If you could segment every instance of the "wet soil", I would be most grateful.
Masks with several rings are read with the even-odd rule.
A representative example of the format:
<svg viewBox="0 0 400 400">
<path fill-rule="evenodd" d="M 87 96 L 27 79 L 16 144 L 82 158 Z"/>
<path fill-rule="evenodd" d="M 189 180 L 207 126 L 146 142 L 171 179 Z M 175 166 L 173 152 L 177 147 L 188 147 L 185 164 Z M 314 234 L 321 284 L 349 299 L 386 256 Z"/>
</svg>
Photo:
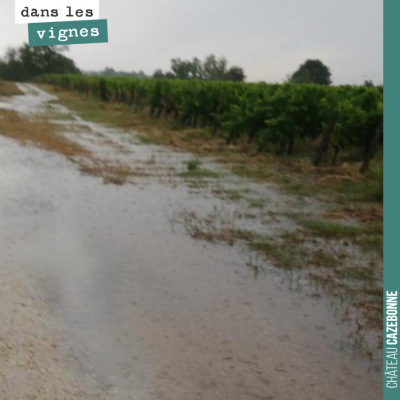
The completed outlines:
<svg viewBox="0 0 400 400">
<path fill-rule="evenodd" d="M 271 260 L 253 253 L 240 242 L 203 241 L 191 235 L 194 220 L 212 220 L 207 224 L 249 231 L 272 236 L 296 230 L 296 223 L 286 215 L 290 209 L 305 213 L 320 212 L 322 205 L 312 200 L 299 200 L 283 194 L 273 185 L 249 183 L 232 175 L 211 160 L 203 160 L 203 167 L 218 172 L 219 177 L 189 180 L 181 178 L 192 155 L 144 144 L 132 133 L 85 121 L 57 103 L 56 98 L 31 85 L 19 85 L 24 95 L 0 101 L 0 109 L 14 110 L 24 115 L 51 115 L 66 137 L 84 147 L 106 166 L 130 168 L 121 183 L 83 173 L 81 155 L 70 159 L 32 145 L 24 146 L 12 139 L 0 136 L 0 299 L 0 392 L 3 399 L 68 399 L 153 400 L 352 399 L 357 400 L 380 399 L 382 391 L 379 348 L 374 338 L 350 318 L 343 319 L 345 306 L 340 298 L 330 296 L 304 275 L 276 268 Z M 247 193 L 245 198 L 233 199 L 233 190 Z M 356 249 L 352 249 L 354 259 L 367 263 Z M 24 346 L 35 338 L 32 351 Z"/>
</svg>

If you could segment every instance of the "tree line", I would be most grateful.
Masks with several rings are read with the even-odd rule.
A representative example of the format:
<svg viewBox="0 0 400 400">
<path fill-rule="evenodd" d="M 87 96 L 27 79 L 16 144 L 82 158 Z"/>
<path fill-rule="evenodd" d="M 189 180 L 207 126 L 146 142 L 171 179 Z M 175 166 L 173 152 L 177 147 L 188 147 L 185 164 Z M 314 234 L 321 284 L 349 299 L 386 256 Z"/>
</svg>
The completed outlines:
<svg viewBox="0 0 400 400">
<path fill-rule="evenodd" d="M 55 73 L 70 73 L 77 74 L 81 73 L 74 61 L 66 56 L 67 46 L 53 46 L 31 47 L 25 44 L 20 47 L 8 49 L 5 55 L 0 61 L 0 79 L 19 81 L 28 81 L 42 74 Z M 198 80 L 215 81 L 224 81 L 243 82 L 247 79 L 244 69 L 236 65 L 230 66 L 226 58 L 211 54 L 202 60 L 196 57 L 190 60 L 184 60 L 180 58 L 175 58 L 171 60 L 170 70 L 165 72 L 160 69 L 156 70 L 152 76 L 146 75 L 143 71 L 135 72 L 118 71 L 110 67 L 98 72 L 86 72 L 87 75 L 133 77 L 143 79 L 153 78 L 160 79 Z M 332 75 L 329 67 L 319 60 L 307 60 L 292 74 L 288 78 L 287 83 L 310 84 L 331 85 L 332 81 Z M 365 84 L 371 86 L 372 81 Z"/>
<path fill-rule="evenodd" d="M 195 57 L 191 60 L 183 60 L 179 58 L 175 58 L 171 60 L 171 71 L 165 72 L 165 73 L 160 69 L 154 73 L 153 78 L 162 79 L 176 79 L 187 80 L 191 79 L 206 80 L 234 81 L 243 82 L 246 78 L 243 68 L 236 66 L 228 67 L 228 61 L 223 57 L 219 58 L 212 54 L 211 54 L 202 61 L 199 58 Z"/>
<path fill-rule="evenodd" d="M 19 48 L 12 48 L 8 49 L 4 57 L 0 61 L 0 79 L 15 81 L 29 81 L 42 74 L 51 73 L 66 73 L 79 74 L 80 70 L 76 66 L 74 61 L 62 54 L 69 49 L 64 46 L 45 46 L 31 47 L 25 44 Z"/>
</svg>

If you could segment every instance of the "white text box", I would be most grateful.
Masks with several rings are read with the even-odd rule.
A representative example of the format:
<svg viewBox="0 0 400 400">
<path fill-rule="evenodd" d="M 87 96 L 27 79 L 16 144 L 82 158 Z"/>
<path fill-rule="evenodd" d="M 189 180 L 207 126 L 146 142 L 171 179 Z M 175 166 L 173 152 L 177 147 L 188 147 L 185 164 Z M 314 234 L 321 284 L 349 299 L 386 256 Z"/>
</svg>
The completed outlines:
<svg viewBox="0 0 400 400">
<path fill-rule="evenodd" d="M 15 0 L 15 23 L 20 24 L 63 21 L 74 21 L 94 19 L 99 19 L 99 0 Z"/>
</svg>

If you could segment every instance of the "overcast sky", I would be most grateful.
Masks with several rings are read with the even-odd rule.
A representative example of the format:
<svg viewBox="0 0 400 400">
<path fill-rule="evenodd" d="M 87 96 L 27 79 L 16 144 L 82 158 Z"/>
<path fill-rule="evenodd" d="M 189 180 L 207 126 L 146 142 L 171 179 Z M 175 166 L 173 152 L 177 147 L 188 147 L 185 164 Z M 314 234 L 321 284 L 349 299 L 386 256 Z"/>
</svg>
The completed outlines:
<svg viewBox="0 0 400 400">
<path fill-rule="evenodd" d="M 157 68 L 168 69 L 171 58 L 178 57 L 184 58 L 203 57 L 211 53 L 226 57 L 230 64 L 236 64 L 244 68 L 249 80 L 254 81 L 264 80 L 272 82 L 280 82 L 308 58 L 319 58 L 330 67 L 336 84 L 361 83 L 368 78 L 380 84 L 383 80 L 383 0 L 100 0 L 100 18 L 108 18 L 109 32 L 109 44 L 72 45 L 69 54 L 82 70 L 98 70 L 108 66 L 120 70 L 154 72 Z M 0 53 L 4 54 L 7 47 L 19 45 L 28 41 L 27 25 L 14 25 L 14 0 L 1 0 L 0 11 Z"/>
</svg>

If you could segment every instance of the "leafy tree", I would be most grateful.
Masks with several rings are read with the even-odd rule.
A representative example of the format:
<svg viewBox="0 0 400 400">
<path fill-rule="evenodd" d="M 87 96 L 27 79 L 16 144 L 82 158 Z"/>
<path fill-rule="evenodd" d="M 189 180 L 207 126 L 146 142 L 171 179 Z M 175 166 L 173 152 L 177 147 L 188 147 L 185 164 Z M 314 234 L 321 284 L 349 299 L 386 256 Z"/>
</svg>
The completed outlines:
<svg viewBox="0 0 400 400">
<path fill-rule="evenodd" d="M 0 78 L 8 80 L 20 81 L 29 80 L 41 74 L 54 73 L 80 73 L 73 60 L 72 60 L 61 54 L 69 48 L 64 47 L 47 46 L 31 47 L 25 44 L 17 49 L 12 48 L 7 51 L 4 59 L 0 60 Z"/>
<path fill-rule="evenodd" d="M 290 80 L 291 83 L 307 83 L 314 84 L 329 85 L 332 83 L 331 78 L 331 73 L 329 68 L 319 60 L 308 60 L 303 64 L 302 64 L 296 72 L 292 76 Z"/>
<path fill-rule="evenodd" d="M 364 82 L 364 86 L 367 87 L 374 87 L 374 84 L 372 80 L 367 80 Z"/>
<path fill-rule="evenodd" d="M 166 72 L 164 75 L 164 78 L 167 79 L 175 79 L 176 77 L 173 73 L 169 71 L 170 72 Z"/>
<path fill-rule="evenodd" d="M 172 71 L 178 79 L 186 80 L 191 78 L 192 65 L 190 61 L 186 61 L 179 59 L 181 58 L 171 59 L 171 69 Z"/>
<path fill-rule="evenodd" d="M 204 74 L 202 61 L 196 57 L 194 57 L 191 63 L 191 71 L 190 69 L 191 78 L 196 79 L 203 79 Z"/>
<path fill-rule="evenodd" d="M 161 69 L 158 69 L 154 72 L 153 77 L 153 78 L 158 79 L 163 79 L 165 78 L 165 74 L 164 73 Z"/>
<path fill-rule="evenodd" d="M 241 82 L 245 81 L 246 77 L 243 68 L 235 66 L 232 66 L 228 71 L 226 75 L 227 80 Z"/>
<path fill-rule="evenodd" d="M 108 76 L 115 76 L 117 73 L 114 68 L 106 67 L 101 73 L 101 75 Z"/>
<path fill-rule="evenodd" d="M 171 60 L 171 72 L 164 73 L 162 70 L 156 70 L 153 76 L 155 78 L 161 79 L 166 78 L 175 78 L 183 80 L 197 79 L 198 80 L 218 80 L 241 81 L 245 81 L 245 74 L 242 68 L 235 66 L 228 69 L 228 62 L 224 57 L 218 58 L 214 55 L 210 54 L 203 62 L 199 58 L 195 57 L 191 60 L 184 60 L 177 58 Z"/>
<path fill-rule="evenodd" d="M 222 58 L 218 59 L 215 55 L 209 55 L 205 60 L 203 64 L 203 73 L 204 79 L 209 80 L 222 80 L 226 79 L 227 71 L 227 67 L 228 63 L 226 59 L 222 57 Z"/>
</svg>

